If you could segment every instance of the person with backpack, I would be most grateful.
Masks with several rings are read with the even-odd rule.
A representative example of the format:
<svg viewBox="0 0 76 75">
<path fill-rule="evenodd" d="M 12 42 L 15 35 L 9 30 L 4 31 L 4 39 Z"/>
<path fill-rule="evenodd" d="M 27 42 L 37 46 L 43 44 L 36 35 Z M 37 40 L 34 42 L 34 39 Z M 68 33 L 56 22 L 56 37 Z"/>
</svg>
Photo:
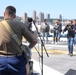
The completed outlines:
<svg viewBox="0 0 76 75">
<path fill-rule="evenodd" d="M 40 30 L 42 34 L 43 40 L 44 41 L 47 43 L 48 43 L 48 38 L 50 27 L 46 22 L 46 19 L 44 19 L 44 20 L 40 27 Z M 46 37 L 46 40 L 43 38 Z"/>
</svg>

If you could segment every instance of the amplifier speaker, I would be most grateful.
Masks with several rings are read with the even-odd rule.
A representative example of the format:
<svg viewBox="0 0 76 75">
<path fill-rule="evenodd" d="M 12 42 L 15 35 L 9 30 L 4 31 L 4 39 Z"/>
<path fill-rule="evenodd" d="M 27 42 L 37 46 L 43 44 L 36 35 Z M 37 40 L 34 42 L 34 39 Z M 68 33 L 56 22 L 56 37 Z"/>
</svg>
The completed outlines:
<svg viewBox="0 0 76 75">
<path fill-rule="evenodd" d="M 71 69 L 64 75 L 76 75 L 76 70 Z"/>
</svg>

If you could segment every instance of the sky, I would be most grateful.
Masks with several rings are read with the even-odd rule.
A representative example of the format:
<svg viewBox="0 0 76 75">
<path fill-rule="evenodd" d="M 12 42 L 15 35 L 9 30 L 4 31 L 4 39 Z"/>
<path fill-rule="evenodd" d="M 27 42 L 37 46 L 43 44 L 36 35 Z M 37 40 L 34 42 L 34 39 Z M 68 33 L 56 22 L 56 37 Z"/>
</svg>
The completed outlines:
<svg viewBox="0 0 76 75">
<path fill-rule="evenodd" d="M 35 10 L 37 14 L 37 16 L 39 12 L 43 12 L 46 16 L 46 14 L 50 14 L 50 18 L 59 18 L 60 13 L 65 20 L 65 18 L 68 19 L 76 19 L 76 0 L 0 0 L 0 16 L 3 16 L 4 11 L 7 6 L 11 5 L 15 7 L 17 11 L 16 14 L 16 15 L 21 17 L 22 15 L 23 17 L 24 12 L 28 13 L 28 17 L 31 17 L 32 15 L 32 11 L 34 11 Z"/>
</svg>

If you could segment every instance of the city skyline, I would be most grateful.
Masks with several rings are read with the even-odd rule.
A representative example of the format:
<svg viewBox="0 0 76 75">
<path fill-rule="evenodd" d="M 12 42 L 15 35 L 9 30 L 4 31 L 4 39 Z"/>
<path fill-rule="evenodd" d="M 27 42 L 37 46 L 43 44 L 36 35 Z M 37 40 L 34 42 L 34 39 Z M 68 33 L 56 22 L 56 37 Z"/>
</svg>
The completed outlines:
<svg viewBox="0 0 76 75">
<path fill-rule="evenodd" d="M 7 6 L 10 5 L 15 6 L 17 10 L 17 16 L 22 16 L 24 12 L 27 12 L 29 17 L 30 15 L 31 17 L 31 14 L 33 10 L 37 11 L 37 15 L 39 12 L 43 12 L 45 14 L 50 14 L 50 18 L 59 18 L 59 15 L 62 14 L 63 18 L 74 19 L 76 18 L 76 14 L 74 13 L 76 13 L 75 9 L 76 5 L 75 2 L 76 4 L 76 0 L 65 0 L 67 1 L 63 0 L 49 0 L 51 1 L 47 0 L 43 1 L 45 0 L 8 0 L 10 1 L 4 0 L 0 0 L 0 8 L 1 12 L 0 10 L 0 16 L 3 16 L 4 11 Z"/>
<path fill-rule="evenodd" d="M 50 19 L 50 14 L 44 14 L 43 12 L 39 12 L 37 15 L 37 12 L 34 10 L 33 12 L 32 10 L 31 17 L 33 20 L 42 22 L 44 19 Z M 23 20 L 26 20 L 27 17 L 29 17 L 27 12 L 24 12 L 23 16 Z"/>
</svg>

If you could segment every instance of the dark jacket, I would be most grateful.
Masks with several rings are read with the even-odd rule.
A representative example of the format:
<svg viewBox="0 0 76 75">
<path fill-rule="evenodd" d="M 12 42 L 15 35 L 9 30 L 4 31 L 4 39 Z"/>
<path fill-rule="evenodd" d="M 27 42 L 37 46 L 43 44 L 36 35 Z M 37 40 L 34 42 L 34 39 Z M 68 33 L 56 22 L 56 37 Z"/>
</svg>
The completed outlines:
<svg viewBox="0 0 76 75">
<path fill-rule="evenodd" d="M 71 25 L 67 25 L 64 29 L 63 32 L 65 32 L 67 30 L 68 31 L 67 36 L 67 38 L 74 37 L 74 26 L 72 25 L 70 29 L 69 26 Z"/>
</svg>

